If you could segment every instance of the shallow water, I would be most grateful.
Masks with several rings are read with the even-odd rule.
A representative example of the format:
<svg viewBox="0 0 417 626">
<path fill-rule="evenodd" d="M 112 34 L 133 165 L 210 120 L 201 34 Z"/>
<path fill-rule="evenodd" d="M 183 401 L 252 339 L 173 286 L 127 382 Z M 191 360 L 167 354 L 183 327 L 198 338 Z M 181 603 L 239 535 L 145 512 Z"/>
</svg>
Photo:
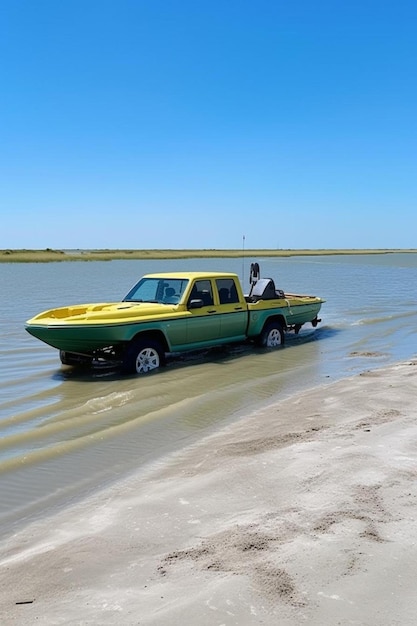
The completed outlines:
<svg viewBox="0 0 417 626">
<path fill-rule="evenodd" d="M 417 351 L 417 255 L 412 254 L 375 255 L 260 259 L 262 276 L 273 276 L 277 287 L 287 291 L 320 295 L 327 300 L 321 312 L 322 323 L 315 329 L 307 326 L 298 336 L 287 334 L 285 349 L 268 352 L 246 346 L 238 346 L 228 351 L 211 351 L 174 359 L 160 372 L 142 377 L 126 377 L 113 370 L 78 371 L 60 365 L 57 352 L 28 335 L 23 328 L 25 320 L 45 309 L 67 304 L 120 300 L 142 274 L 162 270 L 203 269 L 235 271 L 248 283 L 250 261 L 219 259 L 168 261 L 129 261 L 34 264 L 0 264 L 0 526 L 4 534 L 29 518 L 49 511 L 52 507 L 68 503 L 86 493 L 149 462 L 156 462 L 169 452 L 176 450 L 258 408 L 280 400 L 295 392 L 363 371 L 413 357 Z"/>
</svg>

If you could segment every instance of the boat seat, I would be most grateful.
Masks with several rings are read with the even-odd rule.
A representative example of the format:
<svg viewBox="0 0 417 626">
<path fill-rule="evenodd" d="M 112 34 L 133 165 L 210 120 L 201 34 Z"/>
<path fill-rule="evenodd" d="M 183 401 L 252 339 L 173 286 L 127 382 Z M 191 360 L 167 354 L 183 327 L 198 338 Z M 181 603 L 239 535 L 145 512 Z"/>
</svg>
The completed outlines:
<svg viewBox="0 0 417 626">
<path fill-rule="evenodd" d="M 265 278 L 263 279 L 259 279 L 253 286 L 249 295 L 253 301 L 272 299 L 276 299 L 277 297 L 275 286 L 273 279 L 269 278 Z"/>
</svg>

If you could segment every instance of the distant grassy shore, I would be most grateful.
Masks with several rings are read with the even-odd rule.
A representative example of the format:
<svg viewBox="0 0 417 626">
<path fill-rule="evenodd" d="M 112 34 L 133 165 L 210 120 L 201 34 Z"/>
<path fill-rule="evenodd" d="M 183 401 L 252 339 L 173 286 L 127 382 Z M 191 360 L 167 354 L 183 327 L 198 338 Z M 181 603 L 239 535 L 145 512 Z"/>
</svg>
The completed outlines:
<svg viewBox="0 0 417 626">
<path fill-rule="evenodd" d="M 249 258 L 264 257 L 281 257 L 304 256 L 337 255 L 379 254 L 402 253 L 417 253 L 417 249 L 255 249 L 242 250 L 218 249 L 170 249 L 166 250 L 158 249 L 135 250 L 131 249 L 121 250 L 100 249 L 94 250 L 56 250 L 48 248 L 43 250 L 15 249 L 0 250 L 0 262 L 9 263 L 33 263 L 89 261 L 133 260 L 154 259 L 165 259 L 170 260 L 192 258 L 240 258 L 244 256 Z"/>
</svg>

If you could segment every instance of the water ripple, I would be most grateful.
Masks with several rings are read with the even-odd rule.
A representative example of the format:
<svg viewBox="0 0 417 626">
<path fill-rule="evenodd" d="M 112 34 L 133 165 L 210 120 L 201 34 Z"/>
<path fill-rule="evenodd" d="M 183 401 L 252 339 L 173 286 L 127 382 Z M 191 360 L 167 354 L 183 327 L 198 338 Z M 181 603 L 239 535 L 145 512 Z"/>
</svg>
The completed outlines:
<svg viewBox="0 0 417 626">
<path fill-rule="evenodd" d="M 127 377 L 114 370 L 79 371 L 61 366 L 56 352 L 24 333 L 24 320 L 46 308 L 77 302 L 116 300 L 123 296 L 113 288 L 125 284 L 125 292 L 140 274 L 161 269 L 204 269 L 241 271 L 241 260 L 204 260 L 172 262 L 131 262 L 26 266 L 7 264 L 0 267 L 2 294 L 0 324 L 0 520 L 3 530 L 31 515 L 40 514 L 53 506 L 68 502 L 82 494 L 183 446 L 261 406 L 266 406 L 302 389 L 350 375 L 355 372 L 413 357 L 417 351 L 416 330 L 417 307 L 409 286 L 417 283 L 417 255 L 409 255 L 405 261 L 396 255 L 379 259 L 331 257 L 261 260 L 263 275 L 278 275 L 280 286 L 288 291 L 319 294 L 327 300 L 321 313 L 324 322 L 316 329 L 303 329 L 297 336 L 288 334 L 286 349 L 267 351 L 240 345 L 228 351 L 208 351 L 175 359 L 156 375 L 145 377 Z M 22 292 L 28 305 L 22 308 Z"/>
</svg>

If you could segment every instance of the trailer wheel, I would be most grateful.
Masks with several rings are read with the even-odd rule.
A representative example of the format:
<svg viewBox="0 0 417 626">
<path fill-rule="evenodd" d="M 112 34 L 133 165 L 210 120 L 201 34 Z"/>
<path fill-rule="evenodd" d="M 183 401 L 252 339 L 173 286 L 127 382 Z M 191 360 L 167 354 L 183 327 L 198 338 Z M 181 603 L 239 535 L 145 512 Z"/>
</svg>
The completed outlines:
<svg viewBox="0 0 417 626">
<path fill-rule="evenodd" d="M 165 363 L 165 353 L 160 343 L 156 340 L 143 338 L 144 339 L 133 340 L 128 346 L 124 356 L 122 368 L 124 372 L 131 373 L 144 374 L 157 369 Z"/>
<path fill-rule="evenodd" d="M 92 361 L 92 357 L 82 355 L 61 350 L 60 350 L 59 354 L 61 363 L 65 365 L 76 366 L 82 366 L 91 365 Z"/>
<path fill-rule="evenodd" d="M 259 339 L 259 345 L 264 347 L 271 348 L 281 347 L 284 343 L 284 332 L 282 324 L 278 321 L 273 321 L 268 323 L 267 323 L 262 332 Z"/>
</svg>

